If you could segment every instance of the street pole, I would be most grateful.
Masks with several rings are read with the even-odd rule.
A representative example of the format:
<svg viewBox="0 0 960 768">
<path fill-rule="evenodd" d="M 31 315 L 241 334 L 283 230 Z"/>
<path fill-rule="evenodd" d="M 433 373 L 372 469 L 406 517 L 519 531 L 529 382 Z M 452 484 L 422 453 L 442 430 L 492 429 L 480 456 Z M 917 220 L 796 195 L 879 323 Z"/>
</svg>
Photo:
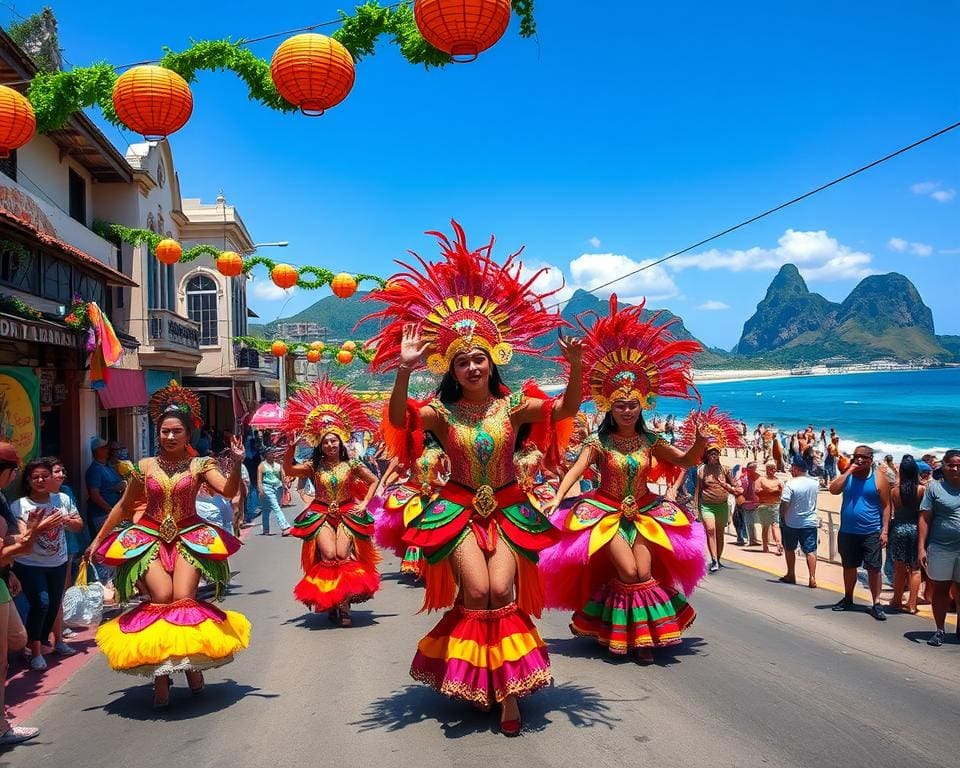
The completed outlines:
<svg viewBox="0 0 960 768">
<path fill-rule="evenodd" d="M 284 408 L 287 400 L 286 367 L 286 356 L 277 358 L 279 371 L 279 381 L 280 403 Z"/>
</svg>

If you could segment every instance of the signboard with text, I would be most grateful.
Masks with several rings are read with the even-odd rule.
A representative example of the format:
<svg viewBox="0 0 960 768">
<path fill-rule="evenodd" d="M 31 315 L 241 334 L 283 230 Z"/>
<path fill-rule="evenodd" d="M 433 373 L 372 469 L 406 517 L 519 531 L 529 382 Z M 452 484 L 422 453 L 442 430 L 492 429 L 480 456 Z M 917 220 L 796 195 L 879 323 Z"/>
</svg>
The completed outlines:
<svg viewBox="0 0 960 768">
<path fill-rule="evenodd" d="M 40 383 L 32 368 L 23 367 L 0 367 L 0 439 L 13 443 L 20 458 L 25 461 L 36 456 L 39 449 L 39 401 Z"/>
</svg>

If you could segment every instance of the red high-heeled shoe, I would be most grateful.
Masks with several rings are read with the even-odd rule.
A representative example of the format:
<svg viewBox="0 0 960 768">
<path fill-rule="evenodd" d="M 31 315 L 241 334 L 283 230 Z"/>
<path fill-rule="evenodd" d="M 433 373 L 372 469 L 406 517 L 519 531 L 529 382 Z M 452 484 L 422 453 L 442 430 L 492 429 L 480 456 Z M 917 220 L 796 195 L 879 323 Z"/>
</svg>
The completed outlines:
<svg viewBox="0 0 960 768">
<path fill-rule="evenodd" d="M 522 719 L 518 717 L 519 718 L 503 721 L 501 721 L 500 726 L 501 733 L 505 736 L 510 737 L 515 737 L 520 735 L 522 728 Z"/>
</svg>

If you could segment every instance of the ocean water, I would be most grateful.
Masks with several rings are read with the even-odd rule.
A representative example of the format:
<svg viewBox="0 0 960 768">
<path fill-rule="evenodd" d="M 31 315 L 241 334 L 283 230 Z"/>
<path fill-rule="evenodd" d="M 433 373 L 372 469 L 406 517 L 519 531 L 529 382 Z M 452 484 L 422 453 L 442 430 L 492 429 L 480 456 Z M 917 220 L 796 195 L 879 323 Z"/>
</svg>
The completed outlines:
<svg viewBox="0 0 960 768">
<path fill-rule="evenodd" d="M 898 458 L 905 453 L 920 455 L 929 451 L 940 453 L 950 448 L 960 448 L 960 368 L 818 376 L 792 376 L 787 378 L 698 384 L 704 408 L 714 405 L 747 423 L 751 433 L 758 423 L 773 424 L 779 429 L 789 432 L 811 425 L 817 430 L 834 428 L 841 439 L 841 449 L 848 451 L 858 443 L 870 444 L 880 453 L 892 453 Z M 655 413 L 659 415 L 675 414 L 679 419 L 688 413 L 696 402 L 663 398 L 658 401 Z"/>
</svg>

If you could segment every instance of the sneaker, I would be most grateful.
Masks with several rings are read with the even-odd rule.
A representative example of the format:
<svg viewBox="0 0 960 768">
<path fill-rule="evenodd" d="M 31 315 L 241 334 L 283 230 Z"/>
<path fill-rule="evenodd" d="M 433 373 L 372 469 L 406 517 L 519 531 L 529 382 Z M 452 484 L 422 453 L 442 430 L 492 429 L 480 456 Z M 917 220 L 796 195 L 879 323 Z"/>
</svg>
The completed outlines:
<svg viewBox="0 0 960 768">
<path fill-rule="evenodd" d="M 853 601 L 845 597 L 832 606 L 832 610 L 836 612 L 845 611 L 852 607 Z"/>
<path fill-rule="evenodd" d="M 945 641 L 945 630 L 939 629 L 928 639 L 927 643 L 929 646 L 938 647 L 942 646 Z"/>
<path fill-rule="evenodd" d="M 24 742 L 35 737 L 39 734 L 39 729 L 33 727 L 15 726 L 11 726 L 7 731 L 0 736 L 0 745 L 12 745 Z"/>
<path fill-rule="evenodd" d="M 62 630 L 61 634 L 62 638 L 68 638 L 73 637 L 76 633 L 71 628 L 67 627 Z"/>
<path fill-rule="evenodd" d="M 54 645 L 55 652 L 63 656 L 71 656 L 76 654 L 78 651 L 68 644 L 61 640 Z"/>
<path fill-rule="evenodd" d="M 30 659 L 30 668 L 37 671 L 46 670 L 48 666 L 42 654 L 38 654 Z"/>
<path fill-rule="evenodd" d="M 717 561 L 712 560 L 710 564 L 708 569 L 710 573 L 714 573 L 718 572 L 720 567 Z"/>
<path fill-rule="evenodd" d="M 871 609 L 871 614 L 876 620 L 881 621 L 886 621 L 887 617 L 882 607 L 879 603 L 875 603 Z"/>
</svg>

